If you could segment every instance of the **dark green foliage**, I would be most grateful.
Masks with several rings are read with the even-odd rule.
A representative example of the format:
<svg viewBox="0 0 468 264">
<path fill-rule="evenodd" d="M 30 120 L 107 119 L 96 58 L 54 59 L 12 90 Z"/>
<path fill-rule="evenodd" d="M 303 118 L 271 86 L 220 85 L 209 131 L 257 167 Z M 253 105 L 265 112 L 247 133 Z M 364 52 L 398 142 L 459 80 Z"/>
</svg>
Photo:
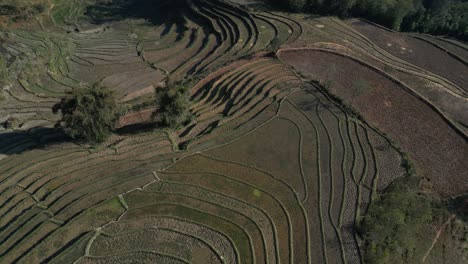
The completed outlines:
<svg viewBox="0 0 468 264">
<path fill-rule="evenodd" d="M 15 20 L 26 19 L 30 18 L 42 13 L 46 10 L 48 1 L 44 0 L 39 1 L 21 0 L 0 0 L 0 15 L 5 15 L 12 16 Z"/>
<path fill-rule="evenodd" d="M 328 14 L 334 14 L 342 16 L 344 16 L 348 15 L 351 8 L 355 5 L 358 0 L 309 0 L 308 3 L 309 10 L 315 13 Z"/>
<path fill-rule="evenodd" d="M 316 13 L 326 15 L 337 15 L 343 17 L 353 16 L 366 18 L 390 28 L 397 30 L 412 31 L 441 35 L 446 35 L 456 37 L 462 40 L 468 41 L 468 2 L 461 0 L 300 0 L 270 0 L 273 2 L 281 3 L 292 11 Z"/>
<path fill-rule="evenodd" d="M 420 186 L 421 179 L 414 176 L 408 176 L 397 180 L 391 184 L 382 196 L 371 205 L 365 217 L 358 228 L 365 242 L 364 249 L 364 259 L 366 263 L 415 263 L 415 256 L 418 249 L 418 240 L 425 239 L 430 242 L 432 234 L 425 229 L 437 213 L 438 208 L 429 197 L 421 193 Z"/>
<path fill-rule="evenodd" d="M 159 109 L 154 113 L 154 117 L 160 120 L 161 125 L 174 129 L 186 124 L 191 121 L 192 117 L 190 110 L 190 98 L 189 91 L 190 85 L 186 83 L 172 83 L 168 81 L 168 84 L 165 88 L 156 90 L 156 104 Z"/>
<path fill-rule="evenodd" d="M 288 5 L 292 10 L 297 11 L 302 11 L 304 8 L 306 4 L 307 0 L 286 0 L 288 1 Z"/>
<path fill-rule="evenodd" d="M 157 0 L 159 1 L 151 0 L 93 0 L 86 8 L 86 15 L 95 22 L 99 23 L 114 20 L 119 20 L 127 18 L 143 18 L 155 24 L 165 24 L 176 21 L 183 22 L 183 16 L 191 2 L 186 0 Z"/>
<path fill-rule="evenodd" d="M 17 7 L 13 5 L 2 3 L 0 6 L 0 15 L 13 15 L 18 13 L 19 12 Z"/>
<path fill-rule="evenodd" d="M 121 114 L 120 108 L 117 103 L 114 93 L 110 89 L 103 87 L 98 84 L 94 84 L 91 88 L 75 89 L 68 93 L 66 97 L 62 99 L 60 103 L 56 104 L 53 109 L 54 113 L 61 111 L 63 116 L 60 124 L 67 135 L 74 139 L 83 140 L 90 143 L 99 143 L 104 141 L 111 133 Z"/>
<path fill-rule="evenodd" d="M 447 9 L 450 5 L 451 0 L 424 0 L 423 3 L 424 6 L 431 11 L 438 13 L 440 13 L 446 11 L 447 11 Z"/>
<path fill-rule="evenodd" d="M 188 147 L 191 142 L 191 140 L 186 140 L 188 141 L 185 141 L 179 144 L 178 148 L 181 150 L 188 150 Z"/>
<path fill-rule="evenodd" d="M 358 0 L 355 8 L 355 12 L 359 15 L 366 16 L 379 23 L 383 24 L 396 30 L 399 30 L 402 22 L 404 18 L 415 11 L 414 6 L 414 0 L 381 0 L 377 1 L 373 0 Z"/>
<path fill-rule="evenodd" d="M 402 25 L 402 29 L 406 31 L 414 31 L 431 34 L 452 36 L 464 41 L 468 41 L 468 2 L 448 1 L 450 2 L 443 5 L 438 5 L 433 9 L 421 10 L 414 15 L 405 19 Z"/>
<path fill-rule="evenodd" d="M 459 216 L 459 218 L 468 223 L 468 193 L 466 193 L 458 197 L 453 198 L 448 201 L 448 207 L 450 211 L 458 216 Z M 466 239 L 468 240 L 468 236 Z"/>
</svg>

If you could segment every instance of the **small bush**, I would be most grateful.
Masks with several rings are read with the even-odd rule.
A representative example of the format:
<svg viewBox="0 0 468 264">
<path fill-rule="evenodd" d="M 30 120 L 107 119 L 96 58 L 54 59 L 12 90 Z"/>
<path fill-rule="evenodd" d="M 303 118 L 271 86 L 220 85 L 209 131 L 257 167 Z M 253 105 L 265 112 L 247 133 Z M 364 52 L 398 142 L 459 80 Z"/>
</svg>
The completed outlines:
<svg viewBox="0 0 468 264">
<path fill-rule="evenodd" d="M 21 126 L 21 122 L 18 118 L 14 117 L 10 117 L 9 120 L 8 118 L 4 124 L 4 128 L 7 129 L 16 129 L 20 127 Z"/>
<path fill-rule="evenodd" d="M 275 37 L 270 43 L 267 49 L 267 51 L 271 52 L 275 52 L 276 53 L 280 48 L 282 43 L 280 39 L 277 37 Z"/>
<path fill-rule="evenodd" d="M 392 73 L 395 71 L 393 67 L 389 65 L 385 64 L 384 67 L 384 71 L 391 74 Z"/>
<path fill-rule="evenodd" d="M 60 103 L 56 104 L 53 109 L 54 113 L 61 111 L 63 116 L 59 124 L 63 129 L 67 135 L 74 139 L 82 140 L 93 144 L 102 142 L 108 138 L 115 126 L 121 114 L 121 109 L 117 103 L 114 92 L 95 83 L 91 88 L 75 89 L 68 93 L 66 97 L 62 99 Z"/>
<path fill-rule="evenodd" d="M 188 148 L 191 142 L 191 140 L 186 140 L 188 141 L 185 141 L 179 144 L 178 146 L 179 150 L 188 150 Z"/>
</svg>

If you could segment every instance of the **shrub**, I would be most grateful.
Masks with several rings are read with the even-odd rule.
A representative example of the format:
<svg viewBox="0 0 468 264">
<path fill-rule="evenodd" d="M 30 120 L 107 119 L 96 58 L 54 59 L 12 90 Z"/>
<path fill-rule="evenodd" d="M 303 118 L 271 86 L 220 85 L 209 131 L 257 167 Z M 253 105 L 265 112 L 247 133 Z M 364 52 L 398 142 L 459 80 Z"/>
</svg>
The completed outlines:
<svg viewBox="0 0 468 264">
<path fill-rule="evenodd" d="M 395 72 L 395 70 L 392 66 L 385 64 L 384 67 L 384 71 L 390 74 L 391 74 Z"/>
<path fill-rule="evenodd" d="M 121 109 L 118 105 L 113 91 L 98 84 L 96 84 L 89 88 L 74 89 L 67 94 L 67 96 L 54 106 L 53 110 L 55 114 L 60 110 L 63 116 L 59 124 L 67 135 L 74 139 L 83 140 L 92 144 L 103 142 L 111 133 L 121 114 Z"/>
<path fill-rule="evenodd" d="M 16 129 L 20 127 L 21 126 L 21 122 L 18 118 L 14 117 L 9 117 L 4 124 L 4 128 L 9 129 Z"/>
<path fill-rule="evenodd" d="M 468 193 L 466 193 L 454 198 L 451 198 L 448 202 L 448 206 L 450 210 L 451 211 L 459 216 L 464 222 L 468 222 Z"/>
<path fill-rule="evenodd" d="M 22 19 L 21 20 L 30 18 L 42 13 L 47 9 L 48 2 L 45 0 L 37 1 L 33 3 L 29 0 L 2 0 L 0 3 L 0 15 L 5 15 L 12 16 L 16 20 Z"/>
<path fill-rule="evenodd" d="M 186 83 L 172 83 L 168 80 L 168 84 L 165 88 L 156 90 L 156 104 L 158 108 L 158 111 L 154 113 L 153 117 L 156 117 L 160 119 L 160 123 L 164 126 L 175 129 L 190 122 L 192 118 L 192 115 L 190 111 L 190 106 L 189 85 Z"/>
<path fill-rule="evenodd" d="M 275 52 L 275 53 L 280 49 L 281 45 L 282 44 L 280 39 L 277 37 L 275 37 L 270 43 L 267 49 L 270 52 Z"/>
</svg>

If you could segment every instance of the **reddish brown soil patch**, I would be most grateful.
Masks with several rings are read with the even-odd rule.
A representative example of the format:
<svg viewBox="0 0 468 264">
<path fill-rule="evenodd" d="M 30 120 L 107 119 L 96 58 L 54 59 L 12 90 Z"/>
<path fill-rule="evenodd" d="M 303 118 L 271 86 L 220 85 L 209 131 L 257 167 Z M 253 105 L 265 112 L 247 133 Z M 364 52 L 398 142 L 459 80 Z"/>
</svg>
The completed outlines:
<svg viewBox="0 0 468 264">
<path fill-rule="evenodd" d="M 466 90 L 468 89 L 468 76 L 467 78 L 468 67 L 461 62 L 452 57 L 444 51 L 424 41 L 402 34 L 390 32 L 361 20 L 352 20 L 349 24 L 379 46 L 392 54 L 413 64 L 427 70 L 446 78 L 459 85 Z"/>
<path fill-rule="evenodd" d="M 117 127 L 119 128 L 132 125 L 143 124 L 147 124 L 152 122 L 152 115 L 156 109 L 152 108 L 150 109 L 145 109 L 138 112 L 136 112 L 130 113 L 120 118 L 119 122 Z"/>
<path fill-rule="evenodd" d="M 340 55 L 322 51 L 312 50 L 304 51 L 283 51 L 279 52 L 279 58 L 304 74 L 321 81 L 332 80 L 331 92 L 344 99 L 345 103 L 352 106 L 371 124 L 378 128 L 399 144 L 415 163 L 419 174 L 429 178 L 433 181 L 436 191 L 447 197 L 465 192 L 468 188 L 468 165 L 465 160 L 468 155 L 468 145 L 465 138 L 459 134 L 431 107 L 413 95 L 400 85 L 375 70 L 352 59 Z M 371 88 L 364 91 L 355 88 L 358 81 L 367 83 Z M 334 69 L 330 72 L 330 65 L 334 65 Z"/>
</svg>

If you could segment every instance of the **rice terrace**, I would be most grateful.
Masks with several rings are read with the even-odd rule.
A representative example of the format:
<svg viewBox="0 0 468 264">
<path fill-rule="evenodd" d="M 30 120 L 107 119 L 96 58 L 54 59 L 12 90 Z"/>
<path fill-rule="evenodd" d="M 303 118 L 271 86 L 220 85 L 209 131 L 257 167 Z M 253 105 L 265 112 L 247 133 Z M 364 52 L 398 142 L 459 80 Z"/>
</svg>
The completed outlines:
<svg viewBox="0 0 468 264">
<path fill-rule="evenodd" d="M 339 263 L 468 263 L 468 2 L 457 0 L 324 0 L 0 0 L 0 263 L 187 263 L 202 264 L 221 263 L 290 264 Z"/>
</svg>

